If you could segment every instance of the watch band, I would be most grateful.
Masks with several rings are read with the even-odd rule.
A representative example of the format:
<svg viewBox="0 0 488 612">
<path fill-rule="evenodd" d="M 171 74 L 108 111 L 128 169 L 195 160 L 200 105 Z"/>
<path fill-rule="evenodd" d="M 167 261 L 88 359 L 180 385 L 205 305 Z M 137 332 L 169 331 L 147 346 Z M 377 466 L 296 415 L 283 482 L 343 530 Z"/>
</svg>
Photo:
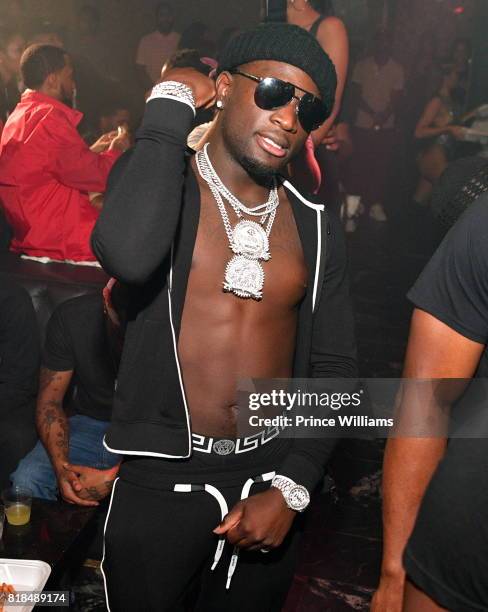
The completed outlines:
<svg viewBox="0 0 488 612">
<path fill-rule="evenodd" d="M 293 510 L 299 512 L 304 512 L 310 501 L 310 495 L 307 489 L 303 486 L 296 483 L 291 479 L 285 476 L 277 474 L 273 479 L 271 485 L 272 486 L 280 490 L 288 507 Z"/>
</svg>

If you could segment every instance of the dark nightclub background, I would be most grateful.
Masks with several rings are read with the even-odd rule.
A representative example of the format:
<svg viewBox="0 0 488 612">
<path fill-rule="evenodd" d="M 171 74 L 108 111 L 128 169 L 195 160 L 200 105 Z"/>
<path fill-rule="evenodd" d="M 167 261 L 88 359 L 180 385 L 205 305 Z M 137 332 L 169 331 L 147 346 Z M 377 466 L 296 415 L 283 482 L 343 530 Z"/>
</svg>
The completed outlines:
<svg viewBox="0 0 488 612">
<path fill-rule="evenodd" d="M 479 44 L 483 43 L 483 22 L 486 27 L 488 3 L 483 0 L 335 0 L 332 4 L 336 15 L 345 20 L 352 43 L 360 46 L 379 23 L 390 23 L 395 31 L 395 47 L 402 59 L 408 62 L 413 61 L 418 41 L 427 33 L 436 41 L 440 52 L 446 51 L 450 41 L 455 37 L 472 35 L 479 36 Z M 153 30 L 156 0 L 99 0 L 95 2 L 87 0 L 25 0 L 21 2 L 13 1 L 24 5 L 30 20 L 50 23 L 67 34 L 76 29 L 78 11 L 85 5 L 95 6 L 101 15 L 101 27 L 107 42 L 114 54 L 114 64 L 120 67 L 133 58 L 138 41 L 143 34 Z M 203 21 L 209 28 L 215 39 L 225 27 L 236 26 L 243 28 L 258 22 L 261 16 L 263 1 L 257 0 L 170 0 L 175 12 L 175 27 L 179 32 L 194 21 Z M 2 0 L 0 4 L 0 22 L 4 17 L 8 6 L 13 0 Z"/>
<path fill-rule="evenodd" d="M 473 44 L 474 72 L 479 75 L 486 74 L 487 62 L 486 28 L 488 24 L 488 3 L 484 0 L 356 0 L 316 0 L 316 4 L 330 9 L 346 23 L 351 44 L 352 60 L 361 54 L 378 25 L 388 26 L 394 34 L 394 55 L 401 62 L 407 73 L 418 58 L 420 47 L 428 40 L 433 44 L 439 56 L 447 54 L 451 42 L 457 37 L 469 37 Z M 18 18 L 28 30 L 55 29 L 65 41 L 65 46 L 71 49 L 78 26 L 80 8 L 93 5 L 100 14 L 100 37 L 103 41 L 104 58 L 103 63 L 110 71 L 110 75 L 129 87 L 138 42 L 142 35 L 154 29 L 155 0 L 0 0 L 0 25 L 10 30 L 13 24 L 9 16 L 24 15 Z M 259 22 L 263 15 L 265 0 L 169 0 L 175 12 L 175 29 L 180 32 L 194 22 L 202 22 L 208 27 L 209 37 L 217 42 L 224 29 L 231 27 L 245 28 Z M 474 79 L 470 95 L 475 102 L 482 99 L 487 87 L 486 80 Z"/>
<path fill-rule="evenodd" d="M 392 130 L 393 146 L 386 156 L 390 166 L 381 199 L 388 216 L 379 219 L 366 204 L 360 210 L 358 191 L 348 190 L 346 167 L 341 187 L 343 217 L 349 254 L 351 291 L 354 307 L 360 371 L 361 377 L 392 378 L 401 376 L 412 306 L 405 296 L 451 224 L 469 202 L 455 195 L 483 167 L 483 182 L 478 176 L 477 188 L 488 189 L 488 0 L 309 0 L 318 10 L 338 16 L 346 24 L 350 45 L 349 79 L 338 121 L 354 135 L 357 107 L 349 90 L 356 65 L 370 53 L 375 35 L 380 27 L 391 33 L 391 57 L 404 73 L 402 95 L 396 113 L 397 123 Z M 130 128 L 133 134 L 144 110 L 144 95 L 152 85 L 142 84 L 136 66 L 136 54 L 140 38 L 156 29 L 156 0 L 0 0 L 0 122 L 4 122 L 20 95 L 21 83 L 15 71 L 2 72 L 2 57 L 19 54 L 24 45 L 36 39 L 63 45 L 74 59 L 78 92 L 77 105 L 87 118 L 79 130 L 87 134 L 112 130 L 123 120 L 115 113 L 115 126 L 97 124 L 106 106 L 131 112 Z M 322 497 L 311 509 L 302 556 L 285 612 L 366 610 L 378 581 L 381 552 L 380 485 L 384 440 L 348 440 L 338 448 L 330 469 L 334 484 L 325 483 Z M 432 97 L 439 97 L 442 69 L 445 80 L 448 69 L 458 71 L 462 89 L 461 100 L 455 90 L 449 102 L 450 125 L 456 117 L 463 126 L 471 126 L 464 117 L 466 112 L 485 104 L 483 142 L 459 142 L 457 156 L 469 161 L 457 166 L 446 147 L 447 180 L 441 180 L 443 165 L 433 179 L 424 148 L 424 165 L 418 163 L 422 144 L 416 132 L 417 123 Z M 192 23 L 196 30 L 206 30 L 204 43 L 214 56 L 229 32 L 255 25 L 264 19 L 266 0 L 169 0 L 175 16 L 174 29 L 182 34 Z M 105 608 L 101 575 L 87 572 L 74 587 L 79 600 L 74 610 L 103 612 Z M 348 156 L 369 180 L 367 165 L 376 154 L 370 149 L 362 150 L 352 142 Z M 439 187 L 432 198 L 415 199 L 423 172 Z M 95 8 L 100 20 L 87 28 L 80 16 L 87 7 Z M 461 68 L 455 66 L 454 50 L 460 40 L 466 51 Z M 370 124 L 370 139 L 382 134 L 383 125 Z M 355 204 L 355 212 L 348 217 L 348 199 Z"/>
</svg>

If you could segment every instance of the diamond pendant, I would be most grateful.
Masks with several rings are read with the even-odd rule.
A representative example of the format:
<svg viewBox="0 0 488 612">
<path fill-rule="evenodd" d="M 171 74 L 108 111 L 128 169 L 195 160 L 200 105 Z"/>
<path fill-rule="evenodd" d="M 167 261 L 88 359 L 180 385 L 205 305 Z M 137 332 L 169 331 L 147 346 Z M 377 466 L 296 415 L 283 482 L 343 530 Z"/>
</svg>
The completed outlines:
<svg viewBox="0 0 488 612">
<path fill-rule="evenodd" d="M 256 260 L 261 259 L 267 262 L 271 257 L 269 250 L 269 242 L 267 234 L 261 225 L 255 221 L 247 220 L 242 220 L 234 227 L 232 241 L 230 246 L 233 252 L 238 255 L 243 255 L 250 259 Z"/>
<path fill-rule="evenodd" d="M 258 301 L 262 299 L 262 291 L 264 283 L 264 272 L 262 266 L 258 261 L 249 259 L 241 255 L 236 255 L 228 262 L 225 272 L 224 291 L 232 292 L 237 296 L 243 298 L 252 298 Z"/>
</svg>

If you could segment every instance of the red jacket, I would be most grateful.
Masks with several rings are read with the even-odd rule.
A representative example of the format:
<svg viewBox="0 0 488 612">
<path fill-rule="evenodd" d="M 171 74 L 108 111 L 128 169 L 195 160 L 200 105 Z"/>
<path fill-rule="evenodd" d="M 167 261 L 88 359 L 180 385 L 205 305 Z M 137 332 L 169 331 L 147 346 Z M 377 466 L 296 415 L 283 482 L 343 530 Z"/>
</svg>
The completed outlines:
<svg viewBox="0 0 488 612">
<path fill-rule="evenodd" d="M 89 204 L 87 192 L 104 192 L 107 178 L 113 164 L 120 154 L 117 150 L 100 154 L 92 153 L 78 133 L 76 127 L 82 119 L 81 113 L 50 97 L 36 91 L 28 90 L 22 96 L 21 100 L 5 124 L 0 143 L 0 199 L 14 234 L 10 250 L 34 256 L 46 256 L 53 259 L 82 261 L 95 260 L 88 241 L 99 212 Z"/>
</svg>

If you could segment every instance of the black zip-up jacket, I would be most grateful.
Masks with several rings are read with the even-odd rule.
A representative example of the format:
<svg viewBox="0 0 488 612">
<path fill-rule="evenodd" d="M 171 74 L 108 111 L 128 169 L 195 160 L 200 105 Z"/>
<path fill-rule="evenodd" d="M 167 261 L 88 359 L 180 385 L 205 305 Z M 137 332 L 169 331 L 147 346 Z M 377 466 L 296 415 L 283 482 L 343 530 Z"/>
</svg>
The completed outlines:
<svg viewBox="0 0 488 612">
<path fill-rule="evenodd" d="M 126 455 L 169 458 L 185 458 L 191 455 L 191 424 L 177 352 L 177 346 L 186 291 L 199 219 L 200 199 L 199 187 L 187 154 L 186 141 L 193 119 L 193 111 L 187 104 L 167 99 L 154 99 L 148 103 L 142 125 L 138 132 L 134 149 L 119 159 L 110 176 L 104 206 L 92 236 L 93 249 L 106 271 L 131 287 L 129 320 L 114 402 L 112 421 L 104 441 L 107 449 Z M 293 371 L 293 377 L 352 377 L 356 375 L 355 346 L 352 315 L 348 289 L 345 246 L 339 220 L 327 216 L 323 206 L 304 198 L 289 183 L 284 182 L 295 217 L 308 270 L 308 288 L 299 308 Z M 279 471 L 311 490 L 321 478 L 334 442 L 330 439 L 295 439 Z"/>
</svg>

